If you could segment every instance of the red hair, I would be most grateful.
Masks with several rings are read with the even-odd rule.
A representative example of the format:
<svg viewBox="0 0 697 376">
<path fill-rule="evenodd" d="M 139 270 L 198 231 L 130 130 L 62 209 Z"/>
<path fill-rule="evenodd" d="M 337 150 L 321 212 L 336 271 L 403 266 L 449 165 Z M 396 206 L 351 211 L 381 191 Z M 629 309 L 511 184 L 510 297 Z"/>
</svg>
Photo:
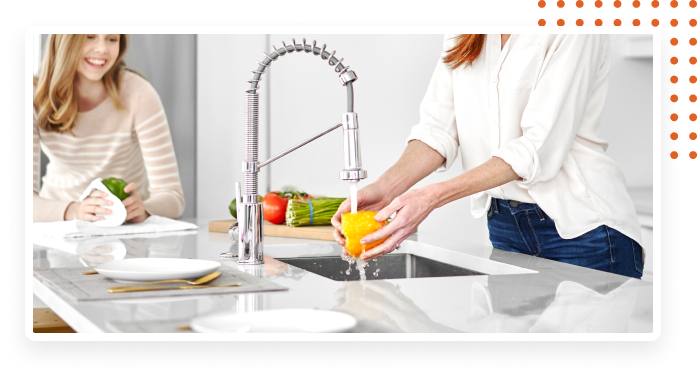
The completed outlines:
<svg viewBox="0 0 697 376">
<path fill-rule="evenodd" d="M 462 34 L 455 37 L 455 46 L 445 52 L 448 54 L 443 58 L 443 62 L 453 70 L 464 64 L 464 66 L 471 65 L 474 60 L 478 57 L 484 44 L 485 34 Z"/>
</svg>

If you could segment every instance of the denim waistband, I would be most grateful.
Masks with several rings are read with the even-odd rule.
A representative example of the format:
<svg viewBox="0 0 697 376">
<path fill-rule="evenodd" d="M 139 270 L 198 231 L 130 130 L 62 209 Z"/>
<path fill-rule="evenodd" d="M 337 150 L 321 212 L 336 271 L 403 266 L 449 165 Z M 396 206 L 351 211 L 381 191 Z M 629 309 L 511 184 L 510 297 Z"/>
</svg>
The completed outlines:
<svg viewBox="0 0 697 376">
<path fill-rule="evenodd" d="M 502 199 L 492 198 L 492 206 L 495 203 L 502 206 L 506 207 L 510 207 L 514 208 L 523 207 L 528 206 L 526 207 L 532 208 L 533 206 L 537 206 L 537 204 L 531 203 L 527 203 L 519 201 L 513 200 L 506 200 Z"/>
<path fill-rule="evenodd" d="M 532 210 L 538 214 L 541 220 L 549 217 L 537 204 L 521 202 L 521 201 L 492 198 L 491 206 L 488 212 L 487 218 L 491 218 L 491 216 L 494 212 L 499 214 L 499 207 L 503 207 L 509 209 L 509 214 L 514 214 L 523 211 L 528 211 Z"/>
</svg>

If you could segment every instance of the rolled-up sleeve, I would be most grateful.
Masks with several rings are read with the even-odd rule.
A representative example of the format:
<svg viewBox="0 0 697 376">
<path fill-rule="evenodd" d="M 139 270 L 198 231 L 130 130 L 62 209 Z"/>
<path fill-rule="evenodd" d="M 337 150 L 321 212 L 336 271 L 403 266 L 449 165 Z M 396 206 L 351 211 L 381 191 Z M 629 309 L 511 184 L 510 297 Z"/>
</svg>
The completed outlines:
<svg viewBox="0 0 697 376">
<path fill-rule="evenodd" d="M 531 189 L 536 183 L 554 178 L 567 158 L 572 144 L 585 114 L 592 93 L 606 94 L 609 66 L 607 38 L 603 35 L 559 35 L 552 43 L 521 119 L 522 136 L 509 142 L 503 147 L 491 154 L 506 161 L 521 179 L 516 181 L 517 185 L 525 189 Z M 603 90 L 598 90 L 600 86 L 605 86 Z"/>
<path fill-rule="evenodd" d="M 439 153 L 445 158 L 445 162 L 438 168 L 437 172 L 447 171 L 457 158 L 459 146 L 453 99 L 452 71 L 442 61 L 442 53 L 420 107 L 420 122 L 413 127 L 406 142 L 413 140 L 420 140 Z M 444 51 L 450 48 L 449 43 L 450 38 L 446 36 L 444 40 Z"/>
</svg>

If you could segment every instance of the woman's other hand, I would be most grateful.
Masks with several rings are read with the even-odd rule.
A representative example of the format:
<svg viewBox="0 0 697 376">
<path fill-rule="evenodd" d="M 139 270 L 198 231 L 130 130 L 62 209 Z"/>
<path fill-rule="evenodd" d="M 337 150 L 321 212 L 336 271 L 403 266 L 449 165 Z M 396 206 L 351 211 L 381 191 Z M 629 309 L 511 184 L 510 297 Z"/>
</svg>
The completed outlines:
<svg viewBox="0 0 697 376">
<path fill-rule="evenodd" d="M 357 210 L 362 211 L 370 210 L 373 211 L 378 211 L 388 205 L 390 201 L 385 190 L 378 183 L 372 183 L 357 191 Z M 337 211 L 332 218 L 331 223 L 335 228 L 334 237 L 338 244 L 345 246 L 345 242 L 341 230 L 341 220 L 342 214 L 351 211 L 351 198 L 349 197 L 342 203 Z M 344 254 L 347 254 L 346 250 L 344 248 Z"/>
<path fill-rule="evenodd" d="M 112 206 L 113 202 L 104 198 L 108 196 L 107 193 L 97 190 L 93 190 L 90 195 L 80 202 L 74 202 L 69 205 L 64 215 L 64 220 L 73 220 L 75 219 L 87 221 L 97 221 L 104 220 L 104 216 L 99 216 L 99 214 L 111 214 L 112 210 L 100 206 Z"/>
<path fill-rule="evenodd" d="M 130 193 L 130 196 L 123 200 L 122 202 L 126 209 L 127 213 L 126 222 L 133 223 L 138 223 L 143 221 L 149 217 L 149 213 L 145 212 L 143 201 L 141 197 L 136 193 L 136 182 L 131 182 L 124 188 L 124 192 Z"/>
<path fill-rule="evenodd" d="M 387 238 L 383 243 L 372 249 L 363 253 L 360 257 L 365 261 L 369 261 L 394 251 L 398 245 L 416 231 L 419 224 L 437 207 L 439 201 L 431 187 L 426 187 L 409 191 L 396 198 L 388 205 L 379 211 L 374 217 L 375 221 L 380 222 L 387 220 L 393 213 L 397 213 L 390 223 L 373 233 L 367 235 L 361 239 L 361 244 L 367 244 L 377 240 Z"/>
</svg>

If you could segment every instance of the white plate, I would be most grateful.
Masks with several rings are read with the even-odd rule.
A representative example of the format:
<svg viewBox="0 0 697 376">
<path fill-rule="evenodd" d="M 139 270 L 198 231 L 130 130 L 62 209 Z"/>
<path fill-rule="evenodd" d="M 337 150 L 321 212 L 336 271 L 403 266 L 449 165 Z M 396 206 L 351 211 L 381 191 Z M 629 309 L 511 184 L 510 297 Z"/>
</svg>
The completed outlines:
<svg viewBox="0 0 697 376">
<path fill-rule="evenodd" d="M 329 332 L 346 332 L 357 324 L 356 318 L 344 313 L 333 311 L 314 309 L 279 309 L 240 314 L 228 312 L 214 314 L 196 318 L 189 324 L 194 331 L 205 333 L 269 333 L 308 332 L 312 333 Z"/>
<path fill-rule="evenodd" d="M 168 258 L 133 258 L 107 262 L 95 267 L 95 269 L 99 274 L 113 279 L 131 281 L 153 281 L 171 279 L 193 279 L 201 277 L 218 269 L 221 265 L 219 262 L 207 260 Z"/>
</svg>

